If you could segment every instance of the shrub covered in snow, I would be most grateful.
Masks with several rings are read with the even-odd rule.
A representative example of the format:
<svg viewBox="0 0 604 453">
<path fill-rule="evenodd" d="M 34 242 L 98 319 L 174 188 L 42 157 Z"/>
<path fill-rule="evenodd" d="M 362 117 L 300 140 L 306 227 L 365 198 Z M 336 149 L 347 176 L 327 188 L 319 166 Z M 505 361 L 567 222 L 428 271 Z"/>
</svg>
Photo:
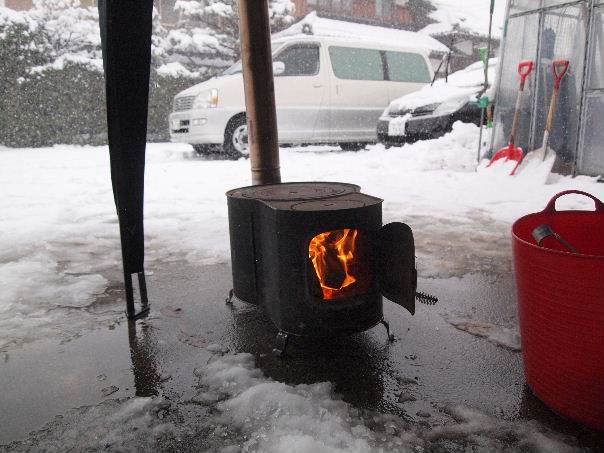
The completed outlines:
<svg viewBox="0 0 604 453">
<path fill-rule="evenodd" d="M 43 146 L 58 143 L 102 144 L 106 142 L 104 87 L 98 8 L 82 6 L 79 0 L 35 0 L 32 10 L 19 12 L 0 6 L 0 85 L 0 144 L 11 146 Z M 148 133 L 150 140 L 168 140 L 167 119 L 175 94 L 232 64 L 239 54 L 237 9 L 235 0 L 181 0 L 176 3 L 182 18 L 175 28 L 168 30 L 161 25 L 158 13 L 154 10 L 152 44 L 152 66 L 150 90 Z M 278 28 L 293 22 L 293 3 L 289 0 L 272 0 L 269 5 L 272 24 Z"/>
<path fill-rule="evenodd" d="M 101 48 L 97 8 L 81 7 L 78 0 L 37 0 L 30 11 L 16 12 L 6 8 L 0 8 L 0 80 L 0 143 L 10 146 L 40 146 L 62 143 L 102 144 L 106 142 L 106 118 Z M 200 80 L 185 72 L 161 71 L 166 58 L 165 41 L 166 32 L 155 12 L 152 42 L 152 66 L 149 118 L 149 139 L 167 140 L 166 121 L 173 97 L 177 92 Z"/>
<path fill-rule="evenodd" d="M 180 13 L 180 19 L 176 27 L 167 33 L 165 48 L 170 56 L 170 60 L 177 62 L 193 73 L 198 73 L 203 67 L 207 74 L 219 67 L 228 67 L 234 61 L 239 58 L 240 49 L 239 44 L 239 30 L 238 7 L 236 0 L 178 0 L 175 5 L 175 9 Z M 273 31 L 278 31 L 293 22 L 294 4 L 289 0 L 269 0 L 269 14 Z"/>
</svg>

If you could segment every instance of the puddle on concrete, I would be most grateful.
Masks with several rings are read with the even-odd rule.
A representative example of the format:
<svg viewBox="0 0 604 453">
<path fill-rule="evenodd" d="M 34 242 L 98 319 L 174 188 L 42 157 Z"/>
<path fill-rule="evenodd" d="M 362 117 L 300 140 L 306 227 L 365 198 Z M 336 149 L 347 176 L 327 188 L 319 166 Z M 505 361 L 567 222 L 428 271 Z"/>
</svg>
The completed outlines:
<svg viewBox="0 0 604 453">
<path fill-rule="evenodd" d="M 397 339 L 394 344 L 389 344 L 382 326 L 352 337 L 326 340 L 295 339 L 290 345 L 287 360 L 281 360 L 270 354 L 276 331 L 260 308 L 237 301 L 231 309 L 223 303 L 230 284 L 230 268 L 225 265 L 197 267 L 171 263 L 148 278 L 151 312 L 149 318 L 138 322 L 136 331 L 123 322 L 82 331 L 70 341 L 61 343 L 55 338 L 28 344 L 2 355 L 3 392 L 0 396 L 0 420 L 0 443 L 22 437 L 73 407 L 96 404 L 107 399 L 137 396 L 161 395 L 174 401 L 189 401 L 197 394 L 195 370 L 207 364 L 212 352 L 205 348 L 212 344 L 221 345 L 212 348 L 253 354 L 257 365 L 267 377 L 293 385 L 330 381 L 337 395 L 356 408 L 399 416 L 417 423 L 433 423 L 437 416 L 433 405 L 458 404 L 475 408 L 489 415 L 510 420 L 532 418 L 559 432 L 577 437 L 582 445 L 591 446 L 603 438 L 552 413 L 526 390 L 522 371 L 521 354 L 500 347 L 456 329 L 445 321 L 444 314 L 471 313 L 473 318 L 497 325 L 514 326 L 516 314 L 513 283 L 509 275 L 471 275 L 441 279 L 420 279 L 420 288 L 441 298 L 436 306 L 419 305 L 414 317 L 385 300 L 385 314 Z M 103 398 L 103 388 L 119 389 Z"/>
</svg>

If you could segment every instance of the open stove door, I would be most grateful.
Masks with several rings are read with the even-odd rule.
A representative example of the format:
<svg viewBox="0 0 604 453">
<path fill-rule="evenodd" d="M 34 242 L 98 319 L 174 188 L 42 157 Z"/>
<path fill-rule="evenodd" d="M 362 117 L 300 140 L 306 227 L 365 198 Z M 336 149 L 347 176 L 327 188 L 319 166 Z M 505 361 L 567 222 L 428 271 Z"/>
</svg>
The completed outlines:
<svg viewBox="0 0 604 453">
<path fill-rule="evenodd" d="M 417 272 L 415 266 L 415 251 L 413 234 L 411 229 L 408 225 L 394 221 L 382 227 L 378 233 L 376 247 L 377 251 L 376 272 L 378 279 L 379 288 L 384 297 L 405 308 L 413 315 L 415 311 L 415 297 L 417 285 Z"/>
</svg>

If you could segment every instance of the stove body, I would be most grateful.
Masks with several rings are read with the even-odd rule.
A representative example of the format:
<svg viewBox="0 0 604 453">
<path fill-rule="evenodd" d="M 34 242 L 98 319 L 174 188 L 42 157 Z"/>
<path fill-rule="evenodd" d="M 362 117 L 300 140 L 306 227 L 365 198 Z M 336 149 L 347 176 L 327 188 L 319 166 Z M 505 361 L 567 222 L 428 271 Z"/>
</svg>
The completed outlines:
<svg viewBox="0 0 604 453">
<path fill-rule="evenodd" d="M 383 295 L 414 313 L 416 281 L 413 236 L 409 227 L 398 222 L 382 226 L 382 200 L 362 193 L 356 184 L 306 182 L 244 187 L 227 192 L 234 295 L 245 302 L 262 306 L 279 330 L 289 335 L 314 336 L 344 335 L 367 330 L 383 320 Z"/>
</svg>

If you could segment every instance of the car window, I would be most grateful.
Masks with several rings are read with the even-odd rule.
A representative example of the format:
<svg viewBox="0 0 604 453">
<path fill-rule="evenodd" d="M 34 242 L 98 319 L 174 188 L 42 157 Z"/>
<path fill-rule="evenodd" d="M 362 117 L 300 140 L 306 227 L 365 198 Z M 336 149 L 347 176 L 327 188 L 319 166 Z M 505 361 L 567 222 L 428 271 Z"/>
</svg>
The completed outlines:
<svg viewBox="0 0 604 453">
<path fill-rule="evenodd" d="M 398 82 L 421 83 L 429 83 L 431 79 L 429 70 L 425 60 L 420 54 L 405 52 L 385 51 L 385 55 L 389 80 Z"/>
<path fill-rule="evenodd" d="M 315 45 L 297 45 L 286 48 L 278 55 L 274 57 L 274 61 L 279 61 L 285 64 L 284 72 L 279 76 L 310 76 L 318 74 L 320 69 L 319 52 L 319 47 Z"/>
<path fill-rule="evenodd" d="M 381 56 L 379 50 L 346 47 L 330 46 L 329 51 L 332 66 L 335 76 L 341 79 L 364 80 L 384 80 L 384 71 Z"/>
</svg>

